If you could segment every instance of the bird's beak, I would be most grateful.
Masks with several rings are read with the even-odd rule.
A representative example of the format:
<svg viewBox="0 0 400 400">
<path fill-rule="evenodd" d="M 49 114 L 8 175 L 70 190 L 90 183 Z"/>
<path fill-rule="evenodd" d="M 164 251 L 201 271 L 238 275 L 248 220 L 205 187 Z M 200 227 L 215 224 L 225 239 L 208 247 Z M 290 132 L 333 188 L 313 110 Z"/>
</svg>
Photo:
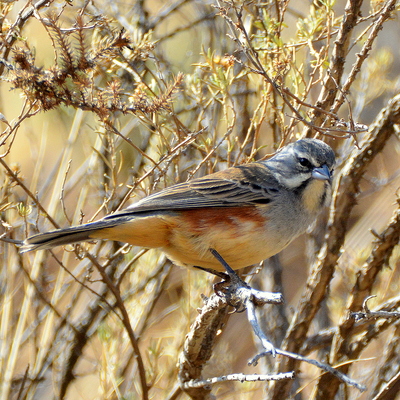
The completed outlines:
<svg viewBox="0 0 400 400">
<path fill-rule="evenodd" d="M 329 169 L 327 165 L 325 164 L 320 167 L 316 168 L 314 168 L 312 172 L 312 176 L 314 179 L 321 180 L 326 180 L 331 181 L 331 174 Z"/>
</svg>

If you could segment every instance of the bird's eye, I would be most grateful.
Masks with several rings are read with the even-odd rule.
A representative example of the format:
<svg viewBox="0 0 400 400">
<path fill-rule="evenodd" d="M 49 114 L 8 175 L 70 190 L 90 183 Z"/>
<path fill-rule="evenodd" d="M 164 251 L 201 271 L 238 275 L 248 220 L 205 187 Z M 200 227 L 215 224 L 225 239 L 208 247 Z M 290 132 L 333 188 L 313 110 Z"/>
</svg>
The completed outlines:
<svg viewBox="0 0 400 400">
<path fill-rule="evenodd" d="M 307 158 L 299 158 L 298 160 L 301 166 L 311 169 L 313 168 L 312 164 L 310 162 Z"/>
</svg>

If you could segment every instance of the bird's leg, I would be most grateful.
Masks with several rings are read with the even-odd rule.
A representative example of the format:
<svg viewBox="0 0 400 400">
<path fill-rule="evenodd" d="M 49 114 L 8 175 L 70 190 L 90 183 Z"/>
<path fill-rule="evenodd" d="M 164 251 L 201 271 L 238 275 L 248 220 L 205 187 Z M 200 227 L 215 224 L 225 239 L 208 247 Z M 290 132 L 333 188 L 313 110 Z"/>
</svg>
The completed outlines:
<svg viewBox="0 0 400 400">
<path fill-rule="evenodd" d="M 227 301 L 228 304 L 235 308 L 236 312 L 239 308 L 231 302 L 228 298 L 229 286 L 232 281 L 231 276 L 227 273 L 214 270 L 206 267 L 194 266 L 194 268 L 204 271 L 213 275 L 217 276 L 223 280 L 213 285 L 214 291 L 219 297 L 224 297 Z M 216 251 L 216 253 L 221 259 L 225 263 L 222 265 L 226 266 L 225 265 L 233 271 L 230 267 Z"/>
<path fill-rule="evenodd" d="M 234 271 L 219 253 L 215 249 L 209 248 L 211 253 L 221 264 L 225 269 L 226 273 L 222 273 L 223 281 L 215 284 L 214 286 L 214 290 L 217 295 L 225 297 L 229 305 L 235 308 L 235 312 L 241 312 L 245 311 L 244 303 L 238 294 L 241 291 L 238 289 L 243 288 L 250 289 L 250 286 L 240 278 L 238 274 Z"/>
<path fill-rule="evenodd" d="M 215 249 L 211 248 L 209 250 L 212 254 L 221 264 L 225 269 L 226 270 L 226 274 L 229 278 L 229 282 L 242 284 L 244 286 L 249 287 L 229 265 L 224 259 Z"/>
</svg>

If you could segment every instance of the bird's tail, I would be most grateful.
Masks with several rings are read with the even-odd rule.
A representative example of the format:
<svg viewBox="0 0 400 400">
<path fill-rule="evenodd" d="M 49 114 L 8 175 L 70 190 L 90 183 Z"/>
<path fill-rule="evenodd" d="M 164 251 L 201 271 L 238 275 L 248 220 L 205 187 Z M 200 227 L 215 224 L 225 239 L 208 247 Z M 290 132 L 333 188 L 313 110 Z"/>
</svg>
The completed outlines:
<svg viewBox="0 0 400 400">
<path fill-rule="evenodd" d="M 100 220 L 95 222 L 89 223 L 83 225 L 70 227 L 39 234 L 32 236 L 24 240 L 20 248 L 20 252 L 23 253 L 35 250 L 49 249 L 58 246 L 86 241 L 92 239 L 95 232 L 105 228 L 112 227 L 111 223 Z"/>
</svg>

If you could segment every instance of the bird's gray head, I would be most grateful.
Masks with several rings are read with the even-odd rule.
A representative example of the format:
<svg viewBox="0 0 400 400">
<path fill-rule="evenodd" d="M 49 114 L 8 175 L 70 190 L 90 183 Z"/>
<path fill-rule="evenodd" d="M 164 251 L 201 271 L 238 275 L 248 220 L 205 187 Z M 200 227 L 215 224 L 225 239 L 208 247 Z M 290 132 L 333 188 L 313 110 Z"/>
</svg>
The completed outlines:
<svg viewBox="0 0 400 400">
<path fill-rule="evenodd" d="M 288 188 L 293 190 L 300 187 L 311 179 L 324 180 L 331 182 L 334 163 L 335 163 L 335 156 L 331 147 L 322 141 L 317 139 L 301 139 L 284 147 L 271 158 L 266 161 L 266 165 L 273 171 L 280 184 Z"/>
</svg>

